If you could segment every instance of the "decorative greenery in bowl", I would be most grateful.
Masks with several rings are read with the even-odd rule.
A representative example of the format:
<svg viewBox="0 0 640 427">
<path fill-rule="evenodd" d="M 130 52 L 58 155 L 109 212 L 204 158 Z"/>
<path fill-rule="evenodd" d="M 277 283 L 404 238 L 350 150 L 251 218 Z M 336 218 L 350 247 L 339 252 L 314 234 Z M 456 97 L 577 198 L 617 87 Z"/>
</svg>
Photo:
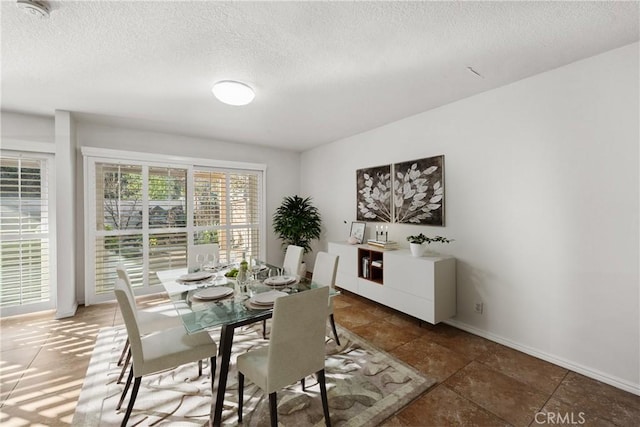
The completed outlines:
<svg viewBox="0 0 640 427">
<path fill-rule="evenodd" d="M 407 237 L 407 241 L 411 243 L 420 244 L 427 243 L 427 244 L 439 242 L 440 243 L 449 243 L 455 240 L 453 239 L 448 239 L 442 236 L 428 237 L 421 233 L 420 234 Z"/>
</svg>

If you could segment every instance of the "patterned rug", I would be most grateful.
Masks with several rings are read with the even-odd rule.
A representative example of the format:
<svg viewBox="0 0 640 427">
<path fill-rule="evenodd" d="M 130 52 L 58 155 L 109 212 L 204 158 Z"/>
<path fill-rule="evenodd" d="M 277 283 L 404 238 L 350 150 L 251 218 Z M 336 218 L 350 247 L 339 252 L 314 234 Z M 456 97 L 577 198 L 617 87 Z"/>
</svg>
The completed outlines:
<svg viewBox="0 0 640 427">
<path fill-rule="evenodd" d="M 337 346 L 332 339 L 327 339 L 326 377 L 332 426 L 376 426 L 437 382 L 425 376 L 346 330 L 338 327 L 341 346 Z M 128 424 L 144 426 L 178 425 L 185 426 L 207 426 L 212 405 L 210 370 L 205 360 L 202 378 L 197 376 L 197 364 L 187 364 L 176 369 L 144 377 Z M 72 423 L 73 426 L 117 426 L 121 424 L 131 390 L 119 412 L 115 409 L 124 385 L 115 383 L 121 369 L 116 364 L 126 336 L 125 328 L 104 328 L 99 333 Z M 319 387 L 312 376 L 306 379 L 306 392 L 302 392 L 300 382 L 278 392 L 278 421 L 281 426 L 323 426 L 324 422 Z M 223 413 L 223 425 L 237 425 L 237 378 L 234 355 L 269 344 L 267 340 L 262 340 L 261 322 L 253 326 L 236 329 Z M 245 381 L 243 413 L 243 426 L 269 426 L 268 398 L 249 381 Z M 219 343 L 219 329 L 210 333 Z"/>
</svg>

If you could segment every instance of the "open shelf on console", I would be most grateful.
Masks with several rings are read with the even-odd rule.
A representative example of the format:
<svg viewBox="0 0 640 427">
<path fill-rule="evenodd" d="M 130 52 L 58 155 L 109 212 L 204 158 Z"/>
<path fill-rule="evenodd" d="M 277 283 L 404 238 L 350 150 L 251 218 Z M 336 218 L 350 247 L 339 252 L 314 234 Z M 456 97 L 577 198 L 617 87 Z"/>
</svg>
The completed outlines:
<svg viewBox="0 0 640 427">
<path fill-rule="evenodd" d="M 383 252 L 375 250 L 362 248 L 358 248 L 358 277 L 366 279 L 379 284 L 383 284 Z"/>
</svg>

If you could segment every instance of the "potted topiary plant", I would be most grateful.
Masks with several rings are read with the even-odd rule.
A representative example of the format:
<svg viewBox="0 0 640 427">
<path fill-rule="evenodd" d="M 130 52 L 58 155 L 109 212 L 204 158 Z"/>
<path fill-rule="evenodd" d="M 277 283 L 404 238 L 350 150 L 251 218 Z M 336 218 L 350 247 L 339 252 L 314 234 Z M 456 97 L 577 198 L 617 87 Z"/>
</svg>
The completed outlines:
<svg viewBox="0 0 640 427">
<path fill-rule="evenodd" d="M 321 217 L 317 208 L 311 204 L 311 197 L 305 198 L 296 195 L 283 198 L 282 204 L 277 209 L 273 216 L 273 223 L 274 231 L 282 241 L 283 246 L 285 250 L 288 245 L 295 245 L 303 248 L 305 254 L 311 251 L 311 242 L 315 239 L 319 239 L 321 231 Z"/>
<path fill-rule="evenodd" d="M 441 236 L 429 237 L 425 236 L 424 234 L 420 233 L 420 234 L 406 237 L 409 242 L 411 252 L 413 256 L 418 257 L 423 256 L 429 244 L 438 242 L 441 243 L 450 243 L 455 239 L 448 239 Z"/>
</svg>

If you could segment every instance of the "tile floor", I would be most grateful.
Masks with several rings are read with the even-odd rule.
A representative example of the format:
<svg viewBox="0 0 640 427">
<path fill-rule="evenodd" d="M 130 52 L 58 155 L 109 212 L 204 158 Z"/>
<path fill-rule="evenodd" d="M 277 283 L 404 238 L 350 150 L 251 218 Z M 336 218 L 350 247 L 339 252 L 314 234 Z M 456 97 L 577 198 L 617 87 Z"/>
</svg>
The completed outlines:
<svg viewBox="0 0 640 427">
<path fill-rule="evenodd" d="M 542 424 L 559 425 L 636 426 L 640 419 L 640 397 L 631 394 L 444 324 L 432 326 L 352 294 L 345 293 L 335 299 L 335 316 L 338 323 L 428 375 L 437 379 L 438 383 L 382 424 L 386 426 L 522 426 Z M 122 324 L 115 302 L 80 308 L 74 318 L 54 320 L 52 312 L 3 319 L 0 324 L 1 342 L 0 373 L 0 423 L 4 426 L 24 426 L 28 425 L 61 426 L 70 424 L 98 330 L 103 327 Z M 139 303 L 149 306 L 167 303 L 162 295 L 139 298 Z"/>
</svg>

